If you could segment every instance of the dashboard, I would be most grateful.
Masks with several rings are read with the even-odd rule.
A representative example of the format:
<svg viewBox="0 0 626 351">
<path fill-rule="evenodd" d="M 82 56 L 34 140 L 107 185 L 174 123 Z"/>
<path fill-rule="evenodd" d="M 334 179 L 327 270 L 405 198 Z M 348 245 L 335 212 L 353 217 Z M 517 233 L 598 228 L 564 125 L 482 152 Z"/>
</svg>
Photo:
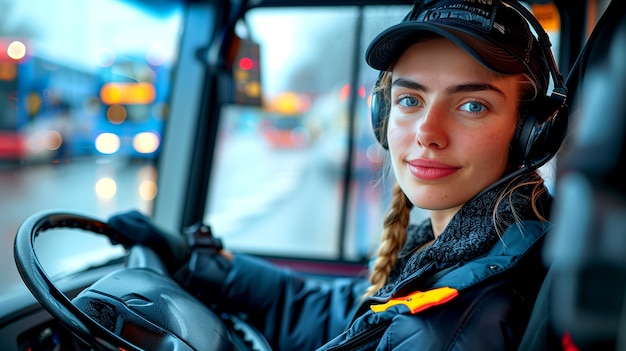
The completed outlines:
<svg viewBox="0 0 626 351">
<path fill-rule="evenodd" d="M 86 346 L 65 327 L 58 322 L 40 305 L 31 294 L 26 291 L 24 293 L 0 298 L 0 346 L 3 351 L 75 351 L 91 350 Z M 76 296 L 81 291 L 101 277 L 123 267 L 123 262 L 115 261 L 108 265 L 92 269 L 63 278 L 55 282 L 68 297 Z"/>
</svg>

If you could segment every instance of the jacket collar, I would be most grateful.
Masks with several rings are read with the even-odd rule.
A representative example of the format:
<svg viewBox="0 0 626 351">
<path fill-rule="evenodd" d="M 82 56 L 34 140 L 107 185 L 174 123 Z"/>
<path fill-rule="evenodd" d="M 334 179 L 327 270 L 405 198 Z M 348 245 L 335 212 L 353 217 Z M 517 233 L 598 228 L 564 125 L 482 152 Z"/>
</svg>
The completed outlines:
<svg viewBox="0 0 626 351">
<path fill-rule="evenodd" d="M 418 290 L 424 290 L 443 287 L 450 287 L 460 291 L 464 290 L 493 276 L 506 271 L 515 266 L 536 245 L 541 243 L 545 235 L 551 227 L 550 223 L 537 220 L 525 220 L 512 225 L 507 229 L 493 247 L 482 256 L 464 263 L 448 266 L 436 267 L 437 271 L 445 273 L 437 276 L 435 280 L 427 279 L 414 274 L 396 286 L 391 296 L 400 296 Z M 428 284 L 423 283 L 428 280 Z"/>
</svg>

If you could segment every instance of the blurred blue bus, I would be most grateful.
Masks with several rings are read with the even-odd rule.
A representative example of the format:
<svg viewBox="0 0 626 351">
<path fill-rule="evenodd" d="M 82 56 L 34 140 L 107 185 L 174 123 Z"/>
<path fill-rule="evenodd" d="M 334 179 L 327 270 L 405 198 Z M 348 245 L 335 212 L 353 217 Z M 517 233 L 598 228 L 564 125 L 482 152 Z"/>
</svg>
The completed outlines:
<svg viewBox="0 0 626 351">
<path fill-rule="evenodd" d="M 99 91 L 99 98 L 102 104 L 102 108 L 94 126 L 94 138 L 95 148 L 98 153 L 104 155 L 115 155 L 136 158 L 154 158 L 160 149 L 162 129 L 168 112 L 167 97 L 169 93 L 169 70 L 160 60 L 152 59 L 149 54 L 145 58 L 127 57 L 117 58 L 113 56 L 110 62 L 99 73 L 100 84 Z"/>
<path fill-rule="evenodd" d="M 32 44 L 26 40 L 0 38 L 0 160 L 9 161 L 52 161 L 93 154 L 92 121 L 99 109 L 97 97 L 97 81 L 95 75 L 88 70 L 66 62 L 57 62 L 34 55 L 35 51 Z"/>
<path fill-rule="evenodd" d="M 168 107 L 166 98 L 169 92 L 169 70 L 155 54 L 139 58 L 133 56 L 114 58 L 107 62 L 101 62 L 99 68 L 95 69 L 36 55 L 33 45 L 26 40 L 0 38 L 0 161 L 69 161 L 78 157 L 113 155 L 134 158 L 153 158 L 159 152 L 163 127 Z"/>
</svg>

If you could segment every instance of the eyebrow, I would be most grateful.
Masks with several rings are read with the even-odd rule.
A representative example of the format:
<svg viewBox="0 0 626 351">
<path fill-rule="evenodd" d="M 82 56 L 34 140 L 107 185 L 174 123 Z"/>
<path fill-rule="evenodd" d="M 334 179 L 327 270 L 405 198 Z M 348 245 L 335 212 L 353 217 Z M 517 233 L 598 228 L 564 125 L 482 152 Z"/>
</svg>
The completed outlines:
<svg viewBox="0 0 626 351">
<path fill-rule="evenodd" d="M 392 82 L 392 87 L 399 87 L 408 88 L 414 90 L 424 91 L 424 92 L 428 91 L 428 90 L 425 86 L 414 81 L 401 78 L 397 79 Z"/>
<path fill-rule="evenodd" d="M 491 84 L 482 82 L 471 82 L 452 86 L 446 89 L 449 94 L 459 93 L 463 92 L 467 92 L 486 91 L 486 90 L 493 91 L 503 96 L 506 96 L 502 90 Z M 402 78 L 400 78 L 393 81 L 392 84 L 393 87 L 400 87 L 426 92 L 429 90 L 425 86 L 417 82 Z"/>
</svg>

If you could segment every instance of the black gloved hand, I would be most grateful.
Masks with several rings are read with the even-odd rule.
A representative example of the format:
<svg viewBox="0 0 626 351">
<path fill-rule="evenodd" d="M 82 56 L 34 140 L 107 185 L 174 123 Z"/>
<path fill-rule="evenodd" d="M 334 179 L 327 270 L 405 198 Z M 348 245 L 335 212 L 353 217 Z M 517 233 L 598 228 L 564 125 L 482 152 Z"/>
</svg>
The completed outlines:
<svg viewBox="0 0 626 351">
<path fill-rule="evenodd" d="M 190 229 L 186 232 L 188 245 L 191 249 L 189 258 L 181 269 L 174 275 L 174 279 L 190 293 L 206 304 L 210 304 L 218 302 L 221 290 L 227 275 L 232 265 L 231 260 L 232 256 L 224 250 L 221 240 L 213 236 L 211 230 L 208 226 L 201 225 Z"/>
<path fill-rule="evenodd" d="M 118 243 L 128 247 L 136 245 L 143 245 L 153 250 L 161 259 L 174 279 L 190 293 L 206 304 L 215 302 L 231 265 L 231 261 L 221 253 L 223 248 L 221 241 L 213 236 L 209 227 L 199 226 L 182 235 L 168 233 L 154 225 L 150 218 L 135 210 L 113 215 L 108 221 L 108 225 L 119 232 Z"/>
<path fill-rule="evenodd" d="M 128 248 L 135 245 L 143 245 L 153 250 L 161 259 L 170 273 L 174 273 L 181 268 L 188 258 L 190 251 L 183 236 L 166 232 L 153 224 L 150 218 L 135 210 L 132 210 L 127 212 L 116 214 L 111 217 L 107 224 L 119 232 L 121 236 L 118 243 Z"/>
</svg>

